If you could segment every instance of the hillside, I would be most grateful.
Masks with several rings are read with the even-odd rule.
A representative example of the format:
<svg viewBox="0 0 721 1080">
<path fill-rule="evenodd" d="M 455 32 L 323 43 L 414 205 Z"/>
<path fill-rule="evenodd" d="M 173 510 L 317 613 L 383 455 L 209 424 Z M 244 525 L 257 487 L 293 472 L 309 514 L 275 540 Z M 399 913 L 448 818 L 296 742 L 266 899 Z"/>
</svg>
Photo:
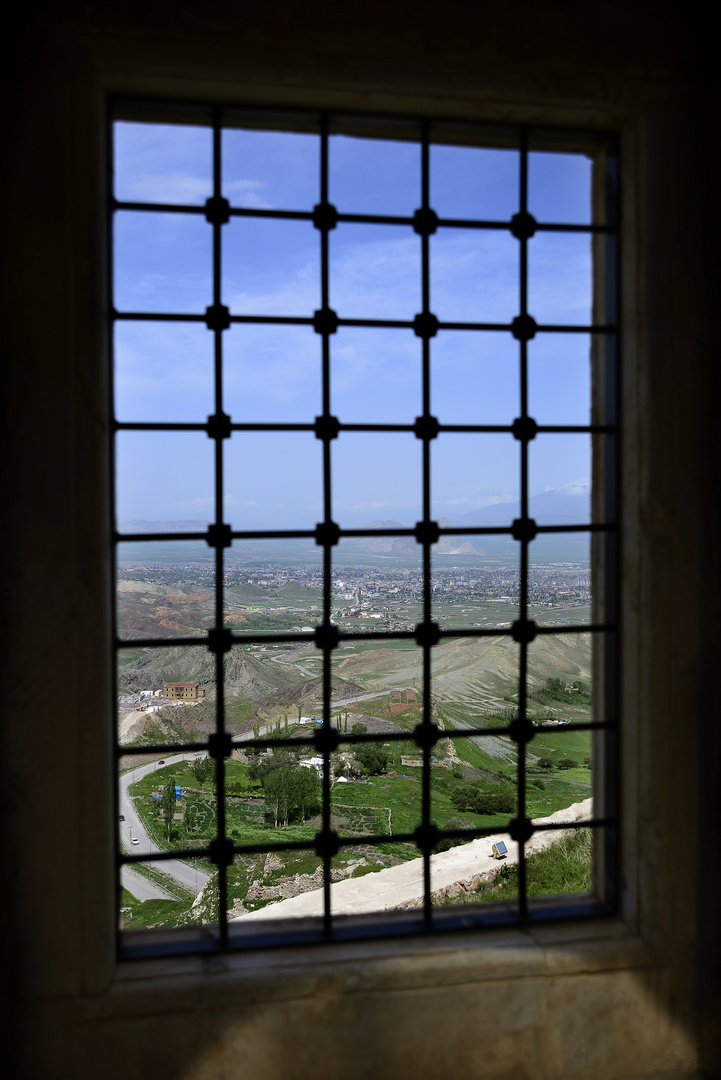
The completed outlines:
<svg viewBox="0 0 721 1080">
<path fill-rule="evenodd" d="M 211 592 L 194 586 L 175 585 L 171 587 L 142 581 L 122 580 L 117 585 L 118 626 L 120 638 L 166 637 L 171 638 L 187 636 L 199 630 L 204 630 L 214 624 L 214 602 Z"/>
<path fill-rule="evenodd" d="M 165 681 L 180 681 L 197 682 L 204 686 L 209 697 L 214 697 L 215 657 L 205 648 L 192 646 L 187 648 L 175 647 L 148 650 L 138 659 L 119 668 L 118 685 L 120 693 L 131 693 L 147 689 L 160 689 Z M 243 649 L 235 648 L 230 651 L 225 660 L 225 685 L 227 695 L 256 700 L 273 695 L 280 691 L 287 694 L 307 680 L 294 666 L 267 663 Z"/>
<path fill-rule="evenodd" d="M 301 705 L 322 701 L 323 680 L 321 676 L 307 681 L 289 693 L 282 694 L 283 703 L 287 702 Z M 331 675 L 331 700 L 336 701 L 340 698 L 345 698 L 364 693 L 365 689 L 362 685 Z M 281 697 L 281 692 L 276 696 Z"/>
<path fill-rule="evenodd" d="M 433 696 L 442 701 L 492 704 L 497 707 L 499 699 L 516 692 L 518 675 L 518 646 L 507 636 L 495 639 L 469 638 L 452 640 L 439 645 L 432 652 Z M 346 658 L 339 666 L 344 678 L 359 682 L 369 690 L 422 685 L 422 657 L 419 649 L 398 650 L 377 649 Z M 549 677 L 590 680 L 591 638 L 586 634 L 538 637 L 529 648 L 528 682 L 531 687 L 541 687 Z"/>
</svg>

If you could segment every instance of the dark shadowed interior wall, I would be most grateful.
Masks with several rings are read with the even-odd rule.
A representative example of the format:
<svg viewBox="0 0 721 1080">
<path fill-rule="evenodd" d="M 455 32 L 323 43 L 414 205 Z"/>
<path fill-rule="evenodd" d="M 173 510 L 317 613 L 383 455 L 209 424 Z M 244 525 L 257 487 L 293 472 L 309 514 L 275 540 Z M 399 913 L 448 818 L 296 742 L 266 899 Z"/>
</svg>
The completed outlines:
<svg viewBox="0 0 721 1080">
<path fill-rule="evenodd" d="M 13 1077 L 36 1080 L 273 1078 L 433 1080 L 442 1077 L 605 1080 L 719 1075 L 719 881 L 717 791 L 721 790 L 718 714 L 718 490 L 716 296 L 712 283 L 711 27 L 689 21 L 682 5 L 651 2 L 440 3 L 198 2 L 27 3 L 4 29 L 3 406 L 2 801 L 3 1062 Z M 623 593 L 622 910 L 619 919 L 395 943 L 361 944 L 239 957 L 117 964 L 114 957 L 111 783 L 107 423 L 104 320 L 104 100 L 117 93 L 362 108 L 610 128 L 620 131 L 623 161 Z"/>
</svg>

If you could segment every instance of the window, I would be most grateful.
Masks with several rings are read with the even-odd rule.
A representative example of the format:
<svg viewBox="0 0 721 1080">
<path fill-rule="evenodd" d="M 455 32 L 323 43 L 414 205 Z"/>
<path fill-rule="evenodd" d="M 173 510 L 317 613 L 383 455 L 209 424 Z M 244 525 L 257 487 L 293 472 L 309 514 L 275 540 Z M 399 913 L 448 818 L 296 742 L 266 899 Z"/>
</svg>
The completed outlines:
<svg viewBox="0 0 721 1080">
<path fill-rule="evenodd" d="M 186 893 L 185 931 L 121 932 L 121 955 L 252 947 L 466 928 L 614 911 L 617 820 L 615 814 L 617 483 L 616 375 L 617 157 L 614 139 L 605 134 L 403 118 L 116 101 L 111 115 L 116 151 L 112 208 L 116 546 L 124 615 L 115 630 L 121 698 L 118 866 L 125 875 L 142 872 L 145 892 L 171 905 Z M 587 895 L 549 898 L 528 884 L 531 853 L 544 834 L 587 835 L 594 832 L 594 885 Z M 455 905 L 433 877 L 448 852 L 475 852 L 475 885 L 495 874 L 497 857 L 513 856 L 517 881 L 512 902 Z M 443 649 L 499 646 L 506 676 L 489 689 L 476 672 L 494 666 L 481 656 L 459 702 L 436 693 Z M 486 494 L 485 514 L 450 525 L 442 510 L 465 497 L 458 487 L 479 471 L 517 477 L 504 502 Z M 347 490 L 382 513 L 391 475 L 397 489 L 417 478 L 417 522 L 354 520 Z M 413 883 L 372 912 L 350 900 L 338 915 L 338 885 L 401 872 Z M 585 512 L 573 515 L 544 491 L 544 468 L 577 459 L 589 464 L 571 493 Z M 317 381 L 318 412 L 305 388 L 292 407 L 280 392 L 275 415 L 253 415 L 256 384 Z M 266 487 L 286 494 L 315 481 L 319 495 L 274 520 L 258 518 L 256 492 Z M 542 793 L 565 784 L 594 798 L 581 815 L 536 814 Z M 559 205 L 558 161 L 586 176 L 587 206 Z M 263 682 L 273 664 L 282 673 L 285 696 L 270 691 L 254 711 L 229 687 Z M 257 906 L 231 903 L 238 874 L 252 874 L 262 856 L 270 884 L 252 883 Z M 391 806 L 357 793 L 392 765 Z M 366 365 L 372 390 L 335 392 L 358 366 Z M 271 874 L 291 852 L 305 891 L 292 893 L 287 874 Z M 207 398 L 206 416 L 182 414 L 175 391 L 183 379 L 194 410 Z M 159 686 L 167 695 L 142 721 L 132 715 Z M 392 564 L 394 572 L 348 572 L 362 549 L 371 568 Z M 585 414 L 568 387 L 587 369 Z M 361 267 L 348 256 L 358 237 L 373 237 Z M 401 355 L 397 384 L 383 380 L 387 357 Z M 140 475 L 149 495 L 136 503 L 126 496 Z M 285 364 L 268 363 L 270 335 Z M 382 871 L 368 852 L 392 852 Z M 557 658 L 584 646 L 582 663 Z M 210 507 L 207 530 L 191 517 Z M 393 821 L 394 801 L 403 805 L 402 828 Z M 164 499 L 162 488 L 171 474 L 174 495 Z M 189 175 L 182 154 L 201 164 Z M 587 739 L 586 760 L 571 756 Z M 207 495 L 193 494 L 202 474 Z"/>
</svg>

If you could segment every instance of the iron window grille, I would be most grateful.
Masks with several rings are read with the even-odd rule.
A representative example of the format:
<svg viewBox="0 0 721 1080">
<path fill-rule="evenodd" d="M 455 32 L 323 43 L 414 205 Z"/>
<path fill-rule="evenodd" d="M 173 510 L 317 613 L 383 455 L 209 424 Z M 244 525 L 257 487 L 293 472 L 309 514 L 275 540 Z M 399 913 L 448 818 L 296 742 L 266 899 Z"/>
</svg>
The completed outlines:
<svg viewBox="0 0 721 1080">
<path fill-rule="evenodd" d="M 118 956 L 125 958 L 192 952 L 210 952 L 468 929 L 613 913 L 617 904 L 618 566 L 618 238 L 619 234 L 618 145 L 613 133 L 364 114 L 119 99 L 110 103 L 108 122 L 108 191 L 113 192 L 113 126 L 116 120 L 203 124 L 212 129 L 213 193 L 204 206 L 108 200 L 109 353 L 112 365 L 114 324 L 121 320 L 200 323 L 213 335 L 215 412 L 203 423 L 112 421 L 110 453 L 113 478 L 117 431 L 205 432 L 214 443 L 215 519 L 206 532 L 120 533 L 113 517 L 113 543 L 205 541 L 215 552 L 215 626 L 204 635 L 179 638 L 120 638 L 114 621 L 114 649 L 206 646 L 215 658 L 216 730 L 204 741 L 137 746 L 136 753 L 162 755 L 178 751 L 206 751 L 215 764 L 217 834 L 205 849 L 126 854 L 116 840 L 117 889 L 121 866 L 142 862 L 207 857 L 218 870 L 219 922 L 208 928 L 179 928 L 148 936 L 118 931 Z M 443 536 L 479 536 L 504 534 L 518 543 L 520 570 L 519 610 L 509 631 L 519 648 L 517 716 L 504 727 L 476 728 L 470 737 L 507 735 L 517 744 L 517 810 L 507 829 L 518 846 L 519 897 L 514 904 L 436 908 L 431 899 L 431 855 L 441 840 L 476 838 L 498 833 L 498 826 L 440 831 L 431 819 L 431 751 L 441 735 L 431 710 L 431 653 L 440 642 L 454 638 L 499 637 L 510 633 L 496 628 L 441 629 L 433 619 L 431 596 L 431 548 Z M 331 901 L 331 859 L 341 848 L 389 843 L 389 836 L 339 836 L 331 827 L 331 757 L 342 737 L 332 723 L 330 654 L 343 641 L 378 641 L 413 640 L 423 652 L 422 718 L 411 735 L 422 753 L 421 820 L 414 832 L 392 835 L 393 842 L 413 842 L 422 854 L 424 902 L 419 910 L 363 916 L 334 916 Z M 255 749 L 309 747 L 322 757 L 322 825 L 313 842 L 234 843 L 226 829 L 225 765 L 233 747 L 225 722 L 224 659 L 233 645 L 301 642 L 314 642 L 322 657 L 322 725 L 307 736 L 253 738 L 244 744 Z M 558 634 L 591 633 L 596 648 L 594 715 L 589 723 L 570 723 L 564 730 L 593 732 L 595 765 L 594 818 L 563 824 L 533 824 L 526 815 L 526 749 L 535 732 L 527 710 L 528 647 L 535 637 Z M 203 216 L 212 232 L 212 301 L 203 312 L 170 313 L 115 310 L 112 280 L 114 214 L 124 210 Z M 323 519 L 314 530 L 237 530 L 226 521 L 223 501 L 224 443 L 235 432 L 282 432 L 309 431 L 322 443 Z M 322 412 L 305 423 L 238 423 L 223 410 L 223 339 L 225 330 L 245 324 L 312 326 L 321 343 Z M 308 221 L 316 228 L 320 247 L 320 304 L 303 316 L 235 314 L 224 304 L 221 252 L 223 228 L 234 217 Z M 234 633 L 224 627 L 224 554 L 234 540 L 282 540 L 311 539 L 322 549 L 323 617 L 312 633 Z M 400 432 L 421 442 L 423 518 L 411 529 L 345 529 L 334 522 L 331 486 L 332 444 L 343 432 Z M 419 338 L 423 411 L 413 424 L 347 423 L 331 413 L 331 338 L 342 326 L 392 328 Z M 421 251 L 421 311 L 401 320 L 345 317 L 330 307 L 329 235 L 342 222 L 406 227 L 418 235 Z M 422 557 L 422 618 L 414 631 L 341 631 L 331 620 L 332 552 L 340 538 L 414 537 Z M 431 447 L 436 436 L 449 433 L 508 433 L 518 442 L 521 516 L 504 527 L 440 527 L 431 516 Z M 431 413 L 431 342 L 439 330 L 506 331 L 517 341 L 520 376 L 519 415 L 502 425 L 446 424 Z M 430 235 L 447 228 L 509 231 L 519 244 L 518 314 L 509 322 L 440 321 L 432 311 Z M 223 194 L 221 159 L 224 128 L 317 132 L 320 146 L 320 187 L 317 205 L 300 210 L 235 207 Z M 335 132 L 407 139 L 417 143 L 421 158 L 420 206 L 412 216 L 342 213 L 329 200 L 329 139 Z M 323 866 L 323 918 L 246 928 L 228 922 L 227 871 L 235 856 L 300 850 L 315 851 Z M 430 206 L 430 147 L 433 143 L 513 148 L 519 155 L 518 210 L 509 220 L 445 219 Z M 537 323 L 528 307 L 528 244 L 535 233 L 589 233 L 594 243 L 594 317 L 591 325 Z M 543 333 L 591 335 L 594 357 L 593 423 L 585 425 L 540 425 L 528 412 L 528 341 Z M 539 625 L 528 617 L 529 546 L 539 534 L 589 533 L 593 552 L 594 610 L 590 624 L 563 626 Z M 593 438 L 594 519 L 585 524 L 538 525 L 529 514 L 529 443 L 541 433 L 584 434 Z M 579 225 L 537 221 L 528 211 L 528 162 L 531 149 L 561 149 L 596 154 L 595 222 Z M 594 849 L 594 895 L 528 904 L 525 845 L 536 831 L 591 828 L 603 837 Z M 385 733 L 341 734 L 347 745 L 388 741 Z M 466 729 L 441 731 L 444 739 L 470 738 Z M 117 760 L 134 750 L 114 740 Z"/>
</svg>

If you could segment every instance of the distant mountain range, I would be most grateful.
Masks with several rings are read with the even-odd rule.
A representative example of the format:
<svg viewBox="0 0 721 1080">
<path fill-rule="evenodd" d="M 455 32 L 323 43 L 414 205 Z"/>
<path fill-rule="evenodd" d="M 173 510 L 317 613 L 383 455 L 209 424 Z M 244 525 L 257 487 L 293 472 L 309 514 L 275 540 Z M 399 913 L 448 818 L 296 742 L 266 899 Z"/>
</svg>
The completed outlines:
<svg viewBox="0 0 721 1080">
<path fill-rule="evenodd" d="M 529 514 L 540 525 L 584 524 L 590 521 L 590 481 L 580 480 L 529 497 Z M 436 556 L 515 558 L 511 548 L 516 543 L 507 536 L 443 537 L 433 549 Z M 419 549 L 413 537 L 378 536 L 367 538 L 348 538 L 342 542 L 343 555 L 406 559 L 417 557 Z M 534 542 L 533 556 L 537 561 L 587 561 L 589 557 L 589 539 L 587 533 L 539 536 Z M 157 542 L 121 545 L 120 561 L 149 560 L 197 559 L 212 558 L 212 552 L 203 541 L 192 545 L 183 545 L 182 553 L 172 541 L 165 544 Z M 520 502 L 499 502 L 458 516 L 452 523 L 443 517 L 438 519 L 440 527 L 508 527 L 521 513 Z M 301 552 L 300 541 L 274 541 L 271 551 L 266 542 L 237 543 L 230 554 L 242 561 L 256 557 L 272 561 L 307 559 L 306 547 Z M 206 532 L 208 521 L 202 519 L 159 521 L 137 519 L 121 523 L 120 533 L 155 533 Z M 384 531 L 412 527 L 414 522 L 405 524 L 391 519 L 368 521 L 362 528 Z M 305 543 L 309 550 L 317 551 L 312 540 Z"/>
<path fill-rule="evenodd" d="M 529 514 L 539 524 L 581 524 L 590 521 L 590 481 L 576 481 L 564 486 L 539 493 L 529 498 Z M 477 527 L 492 527 L 508 525 L 521 514 L 520 501 L 494 504 L 460 516 L 457 521 L 458 526 Z"/>
<path fill-rule="evenodd" d="M 418 545 L 414 537 L 390 537 L 357 538 L 352 541 L 355 550 L 369 554 L 418 554 Z M 433 546 L 432 550 L 437 554 L 464 554 L 477 555 L 478 551 L 472 544 L 461 537 L 442 537 L 439 543 Z M 366 523 L 361 528 L 367 529 L 390 530 L 408 528 L 408 526 L 394 520 L 379 520 Z M 445 518 L 439 518 L 438 523 L 441 528 L 450 527 L 450 522 Z"/>
</svg>

